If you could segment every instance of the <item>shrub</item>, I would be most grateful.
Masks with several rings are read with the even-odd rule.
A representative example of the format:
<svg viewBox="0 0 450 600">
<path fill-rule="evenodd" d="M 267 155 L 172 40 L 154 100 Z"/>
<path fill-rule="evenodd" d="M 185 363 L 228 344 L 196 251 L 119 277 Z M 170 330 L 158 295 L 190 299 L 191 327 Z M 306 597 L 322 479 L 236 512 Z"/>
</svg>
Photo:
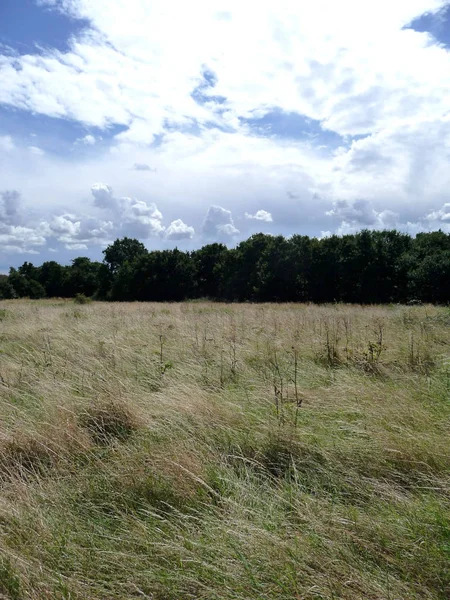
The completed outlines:
<svg viewBox="0 0 450 600">
<path fill-rule="evenodd" d="M 92 302 L 91 298 L 87 297 L 85 294 L 81 293 L 78 294 L 77 293 L 74 299 L 74 303 L 82 305 Z"/>
</svg>

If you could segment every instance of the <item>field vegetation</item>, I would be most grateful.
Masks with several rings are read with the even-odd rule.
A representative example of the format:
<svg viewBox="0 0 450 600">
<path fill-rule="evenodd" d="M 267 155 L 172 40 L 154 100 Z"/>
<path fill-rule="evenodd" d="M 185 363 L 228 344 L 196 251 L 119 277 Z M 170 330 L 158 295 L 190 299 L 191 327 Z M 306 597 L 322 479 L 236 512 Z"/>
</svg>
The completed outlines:
<svg viewBox="0 0 450 600">
<path fill-rule="evenodd" d="M 68 300 L 13 300 L 0 303 L 0 599 L 147 599 L 158 600 L 203 599 L 226 600 L 271 599 L 419 600 L 448 599 L 450 590 L 450 310 L 444 307 L 391 305 L 367 307 L 336 305 L 182 303 L 178 304 L 76 302 Z"/>
</svg>

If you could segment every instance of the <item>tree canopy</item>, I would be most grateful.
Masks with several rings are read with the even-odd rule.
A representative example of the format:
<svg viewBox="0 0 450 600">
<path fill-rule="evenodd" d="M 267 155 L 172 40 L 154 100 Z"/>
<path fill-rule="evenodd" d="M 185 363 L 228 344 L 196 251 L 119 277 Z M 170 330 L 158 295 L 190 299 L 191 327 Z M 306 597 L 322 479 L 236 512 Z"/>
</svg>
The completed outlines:
<svg viewBox="0 0 450 600">
<path fill-rule="evenodd" d="M 148 251 L 141 241 L 130 238 L 118 239 L 103 251 L 104 262 L 95 262 L 86 257 L 75 258 L 67 267 L 53 261 L 45 262 L 38 268 L 28 261 L 18 268 L 11 268 L 8 276 L 2 276 L 0 283 L 0 298 L 29 297 L 35 299 L 45 297 L 73 297 L 78 294 L 114 301 L 179 301 L 196 298 L 229 301 L 282 302 L 332 302 L 385 303 L 414 301 L 444 303 L 450 302 L 450 235 L 441 231 L 418 234 L 415 238 L 397 231 L 362 231 L 355 234 L 340 236 L 335 235 L 321 239 L 298 235 L 287 238 L 258 233 L 230 249 L 219 243 L 209 244 L 190 253 L 178 250 Z"/>
</svg>

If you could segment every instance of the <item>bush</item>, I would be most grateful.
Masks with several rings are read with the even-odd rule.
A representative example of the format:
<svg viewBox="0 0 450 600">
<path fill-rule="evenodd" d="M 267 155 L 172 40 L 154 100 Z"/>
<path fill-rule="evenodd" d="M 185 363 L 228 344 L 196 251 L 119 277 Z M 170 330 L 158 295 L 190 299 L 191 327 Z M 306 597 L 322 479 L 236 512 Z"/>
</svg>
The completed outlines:
<svg viewBox="0 0 450 600">
<path fill-rule="evenodd" d="M 0 299 L 13 299 L 17 297 L 17 296 L 14 289 L 12 285 L 8 280 L 7 278 L 4 278 L 0 279 Z"/>
<path fill-rule="evenodd" d="M 79 305 L 87 304 L 93 301 L 88 297 L 86 295 L 82 293 L 77 293 L 74 299 L 75 304 L 81 304 Z"/>
</svg>

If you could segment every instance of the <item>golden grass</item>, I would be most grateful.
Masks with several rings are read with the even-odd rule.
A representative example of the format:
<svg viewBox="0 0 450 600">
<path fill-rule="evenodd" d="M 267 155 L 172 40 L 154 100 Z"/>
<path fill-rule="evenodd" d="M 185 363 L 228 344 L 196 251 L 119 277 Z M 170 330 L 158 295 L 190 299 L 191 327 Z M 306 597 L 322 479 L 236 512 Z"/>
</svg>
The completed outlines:
<svg viewBox="0 0 450 600">
<path fill-rule="evenodd" d="M 450 594 L 450 312 L 447 308 L 390 306 L 230 305 L 197 302 L 180 304 L 85 304 L 51 301 L 3 301 L 0 328 L 0 598 L 122 599 L 129 598 L 174 599 L 324 598 L 361 599 L 444 599 Z"/>
</svg>

